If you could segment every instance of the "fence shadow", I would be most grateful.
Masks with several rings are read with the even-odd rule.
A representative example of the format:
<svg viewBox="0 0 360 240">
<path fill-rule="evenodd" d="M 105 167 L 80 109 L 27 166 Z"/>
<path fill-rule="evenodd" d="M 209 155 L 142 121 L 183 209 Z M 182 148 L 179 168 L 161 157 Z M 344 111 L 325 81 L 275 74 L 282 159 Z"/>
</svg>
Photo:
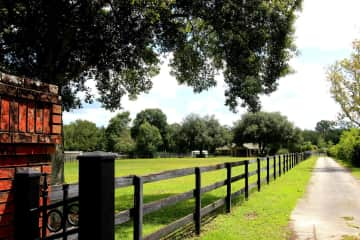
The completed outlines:
<svg viewBox="0 0 360 240">
<path fill-rule="evenodd" d="M 185 216 L 194 212 L 195 204 L 194 199 L 189 199 L 167 207 L 161 209 L 155 212 L 145 215 L 143 220 L 144 224 L 144 236 L 156 231 L 170 223 L 179 219 Z M 183 239 L 190 236 L 194 235 L 194 224 L 190 223 L 177 231 L 166 237 L 163 239 Z M 133 229 L 133 224 L 131 219 L 131 221 L 116 227 L 116 237 L 120 239 L 132 239 Z M 218 196 L 211 193 L 207 193 L 202 196 L 201 202 L 203 207 L 216 201 L 222 198 L 221 196 Z M 144 195 L 144 202 L 146 203 L 166 198 L 171 196 L 175 194 L 157 194 L 151 195 Z M 211 214 L 202 218 L 202 225 L 205 225 L 211 222 L 216 216 L 220 212 L 224 212 L 224 206 L 219 209 Z M 243 201 L 243 196 L 241 196 L 236 198 L 232 201 L 234 205 L 238 204 Z M 121 195 L 122 198 L 128 199 L 132 199 L 132 194 Z M 116 207 L 120 207 L 118 202 Z"/>
</svg>

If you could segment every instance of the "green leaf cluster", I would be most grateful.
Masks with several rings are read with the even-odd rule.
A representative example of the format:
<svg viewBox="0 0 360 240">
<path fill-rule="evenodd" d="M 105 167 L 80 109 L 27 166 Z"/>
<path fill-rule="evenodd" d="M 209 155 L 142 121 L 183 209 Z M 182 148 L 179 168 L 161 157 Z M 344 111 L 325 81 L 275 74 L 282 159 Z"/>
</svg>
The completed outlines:
<svg viewBox="0 0 360 240">
<path fill-rule="evenodd" d="M 0 5 L 0 71 L 21 75 L 59 85 L 65 110 L 81 107 L 82 101 L 91 102 L 96 99 L 106 108 L 113 110 L 121 107 L 121 99 L 125 96 L 132 98 L 151 89 L 153 76 L 159 73 L 161 58 L 170 53 L 172 57 L 170 64 L 173 74 L 179 83 L 191 86 L 195 92 L 200 92 L 216 85 L 215 75 L 221 70 L 227 87 L 225 93 L 227 106 L 235 111 L 238 105 L 246 106 L 253 111 L 260 110 L 259 95 L 271 93 L 276 90 L 278 79 L 290 72 L 288 61 L 295 54 L 293 25 L 296 13 L 301 7 L 301 0 L 254 0 L 250 1 L 216 0 L 204 1 L 200 0 L 188 1 L 184 0 L 116 1 L 44 0 L 1 0 Z M 86 82 L 94 79 L 98 96 Z M 78 92 L 84 92 L 82 100 L 79 96 Z"/>
</svg>

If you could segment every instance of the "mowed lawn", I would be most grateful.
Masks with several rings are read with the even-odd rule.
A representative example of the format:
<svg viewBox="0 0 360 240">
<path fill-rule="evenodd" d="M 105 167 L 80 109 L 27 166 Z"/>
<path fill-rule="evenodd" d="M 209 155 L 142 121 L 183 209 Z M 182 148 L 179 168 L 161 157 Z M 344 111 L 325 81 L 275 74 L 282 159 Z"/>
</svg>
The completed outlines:
<svg viewBox="0 0 360 240">
<path fill-rule="evenodd" d="M 173 169 L 177 169 L 200 166 L 207 166 L 226 162 L 241 161 L 245 158 L 218 157 L 205 159 L 193 158 L 150 159 L 116 160 L 115 176 L 138 175 L 146 175 Z M 154 201 L 187 191 L 194 189 L 195 183 L 195 175 L 188 176 L 146 184 L 144 186 L 144 202 L 146 203 Z M 145 236 L 188 214 L 193 212 L 194 206 L 194 200 L 190 199 L 145 216 L 144 219 L 143 232 Z M 116 212 L 133 207 L 133 187 L 116 189 L 115 204 Z M 202 186 L 206 186 L 226 178 L 226 169 L 202 174 Z M 202 206 L 205 206 L 225 196 L 227 188 L 223 187 L 202 195 Z M 116 227 L 116 239 L 132 239 L 132 222 Z M 77 182 L 77 162 L 65 164 L 65 178 L 68 183 Z M 244 181 L 242 180 L 232 184 L 232 191 L 234 192 L 244 187 Z M 231 175 L 235 176 L 244 173 L 244 166 L 234 167 Z M 249 170 L 251 171 L 256 169 L 256 164 L 251 164 Z M 256 176 L 250 177 L 250 183 L 256 182 Z M 261 167 L 265 167 L 266 161 L 263 161 Z M 234 200 L 239 202 L 239 199 Z"/>
</svg>

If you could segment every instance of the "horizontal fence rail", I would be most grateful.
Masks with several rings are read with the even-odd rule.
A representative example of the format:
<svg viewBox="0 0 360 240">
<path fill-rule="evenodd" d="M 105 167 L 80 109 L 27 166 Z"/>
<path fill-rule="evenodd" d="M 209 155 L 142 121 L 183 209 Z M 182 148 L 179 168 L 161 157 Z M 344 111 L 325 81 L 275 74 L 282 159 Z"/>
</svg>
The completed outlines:
<svg viewBox="0 0 360 240">
<path fill-rule="evenodd" d="M 243 195 L 247 200 L 249 196 L 249 192 L 256 188 L 260 191 L 263 184 L 269 184 L 270 180 L 275 180 L 297 165 L 300 162 L 306 159 L 308 155 L 300 153 L 287 154 L 249 160 L 245 160 L 236 162 L 223 163 L 210 166 L 172 170 L 145 176 L 126 176 L 115 179 L 115 188 L 121 188 L 134 186 L 134 207 L 115 214 L 115 225 L 123 224 L 132 220 L 133 222 L 134 234 L 133 239 L 140 240 L 140 239 L 151 240 L 159 239 L 191 223 L 195 225 L 195 233 L 200 235 L 201 227 L 201 218 L 211 213 L 220 208 L 225 206 L 226 212 L 230 212 L 232 199 Z M 143 217 L 148 214 L 189 199 L 194 199 L 195 201 L 193 213 L 187 215 L 171 223 L 157 231 L 147 236 L 143 236 L 142 229 Z M 148 203 L 143 204 L 143 185 L 149 183 L 172 179 L 193 175 L 195 179 L 195 186 L 192 190 Z M 225 186 L 226 186 L 226 196 L 206 206 L 201 206 L 201 196 L 206 193 Z M 203 187 L 201 183 L 203 173 L 226 169 L 226 179 L 214 183 Z M 244 187 L 234 192 L 230 191 L 232 183 L 239 181 L 244 179 Z M 244 173 L 239 174 L 232 176 L 232 169 L 240 166 L 244 166 Z M 257 175 L 257 180 L 250 183 L 248 178 Z M 249 165 L 256 164 L 256 170 L 249 171 Z"/>
<path fill-rule="evenodd" d="M 231 206 L 234 199 L 238 197 L 243 196 L 246 200 L 249 198 L 250 192 L 254 190 L 261 191 L 262 185 L 269 184 L 271 180 L 275 180 L 283 175 L 300 162 L 311 155 L 304 153 L 292 153 L 247 160 L 224 163 L 208 166 L 179 169 L 161 172 L 144 176 L 128 175 L 130 176 L 118 177 L 113 179 L 113 185 L 114 189 L 133 187 L 134 207 L 122 211 L 114 214 L 114 227 L 132 221 L 133 223 L 133 239 L 137 240 L 144 239 L 149 240 L 161 238 L 170 234 L 186 225 L 193 224 L 196 235 L 201 233 L 201 219 L 205 216 L 223 207 L 226 212 L 231 212 Z M 153 213 L 162 209 L 190 199 L 194 199 L 193 212 L 175 221 L 170 223 L 161 229 L 146 236 L 143 236 L 143 216 Z M 146 184 L 184 177 L 193 175 L 194 179 L 194 188 L 185 192 L 172 195 L 162 199 L 150 202 L 144 203 L 144 195 L 143 191 L 145 183 Z M 63 185 L 56 186 L 52 186 L 49 195 L 52 204 L 47 207 L 47 212 L 45 213 L 43 206 L 39 211 L 43 210 L 44 217 L 52 210 L 48 207 L 55 208 L 74 203 L 79 199 L 79 184 L 66 185 L 66 192 Z M 205 206 L 201 206 L 202 195 L 223 187 L 225 188 L 225 196 Z M 206 185 L 202 183 L 205 173 L 218 171 L 225 170 L 226 178 Z M 79 228 L 68 225 L 66 230 L 62 224 L 62 232 L 69 234 L 76 232 Z M 244 185 L 235 191 L 231 185 L 243 179 Z M 232 171 L 239 167 L 243 167 L 243 173 Z"/>
</svg>

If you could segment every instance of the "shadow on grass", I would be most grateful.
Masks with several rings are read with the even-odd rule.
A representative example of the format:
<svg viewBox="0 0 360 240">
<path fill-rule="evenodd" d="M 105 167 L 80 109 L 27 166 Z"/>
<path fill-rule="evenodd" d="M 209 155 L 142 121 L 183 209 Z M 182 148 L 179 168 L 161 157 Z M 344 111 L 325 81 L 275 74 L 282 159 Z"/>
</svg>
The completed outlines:
<svg viewBox="0 0 360 240">
<path fill-rule="evenodd" d="M 195 202 L 193 198 L 192 199 L 186 200 L 159 210 L 153 213 L 148 214 L 144 216 L 143 223 L 143 236 L 146 236 L 185 216 L 194 212 Z M 164 238 L 165 239 L 183 239 L 194 235 L 194 228 L 195 228 L 193 223 L 190 223 Z M 116 239 L 132 239 L 133 229 L 133 220 L 129 220 L 131 221 L 116 227 Z M 209 193 L 203 195 L 201 201 L 202 207 L 204 207 L 215 202 L 216 201 L 226 196 L 220 196 Z M 224 207 L 222 207 L 210 214 L 202 218 L 202 225 L 205 225 L 211 222 L 220 213 L 225 213 Z M 166 198 L 175 194 L 158 194 L 154 195 L 144 195 L 144 202 L 150 202 L 155 201 Z M 240 196 L 232 200 L 232 206 L 237 205 L 244 201 L 244 197 Z M 123 196 L 126 199 L 132 199 L 132 194 Z"/>
</svg>

